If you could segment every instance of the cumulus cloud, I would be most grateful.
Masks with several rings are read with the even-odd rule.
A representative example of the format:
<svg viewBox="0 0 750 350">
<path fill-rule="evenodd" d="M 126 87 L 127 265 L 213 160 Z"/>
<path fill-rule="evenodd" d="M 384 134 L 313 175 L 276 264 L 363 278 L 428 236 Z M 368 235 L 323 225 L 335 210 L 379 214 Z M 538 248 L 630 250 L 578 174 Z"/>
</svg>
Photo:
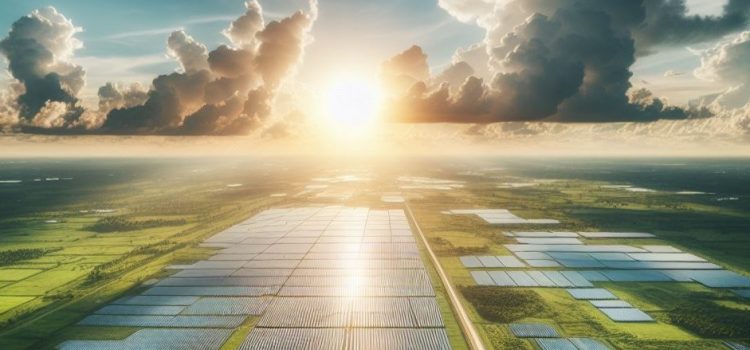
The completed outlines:
<svg viewBox="0 0 750 350">
<path fill-rule="evenodd" d="M 487 30 L 484 42 L 457 53 L 454 61 L 468 62 L 479 78 L 466 80 L 457 88 L 446 87 L 446 79 L 437 79 L 433 85 L 417 84 L 403 97 L 394 101 L 388 112 L 395 120 L 425 122 L 461 122 L 480 123 L 511 121 L 604 122 L 633 121 L 652 121 L 660 119 L 683 119 L 704 114 L 669 106 L 661 99 L 650 96 L 642 98 L 644 91 L 632 92 L 630 69 L 639 55 L 647 54 L 663 46 L 690 44 L 715 39 L 740 29 L 748 24 L 750 1 L 730 0 L 722 16 L 708 17 L 688 16 L 684 0 L 621 1 L 604 2 L 596 0 L 440 0 L 440 5 L 459 20 L 476 23 Z M 483 61 L 489 74 L 480 71 Z"/>
<path fill-rule="evenodd" d="M 405 91 L 417 82 L 426 82 L 430 77 L 429 66 L 427 60 L 427 56 L 423 51 L 421 47 L 415 45 L 396 55 L 383 63 L 381 69 L 382 78 L 389 87 L 397 92 L 401 92 Z"/>
<path fill-rule="evenodd" d="M 77 93 L 85 86 L 85 70 L 70 61 L 74 51 L 82 47 L 81 42 L 74 37 L 81 30 L 51 6 L 34 11 L 14 22 L 9 33 L 0 43 L 0 52 L 7 58 L 11 75 L 23 86 L 23 92 L 18 94 L 15 105 L 18 109 L 19 122 L 45 127 L 74 127 L 83 110 L 78 105 Z"/>
<path fill-rule="evenodd" d="M 298 11 L 283 19 L 265 24 L 260 3 L 252 0 L 245 3 L 246 11 L 223 32 L 231 43 L 211 50 L 182 30 L 172 32 L 166 40 L 166 52 L 179 64 L 180 70 L 154 78 L 150 87 L 109 83 L 98 89 L 99 105 L 97 110 L 86 110 L 79 105 L 77 95 L 84 86 L 84 70 L 70 61 L 75 50 L 83 45 L 73 37 L 80 29 L 52 7 L 35 11 L 15 22 L 9 34 L 0 44 L 0 52 L 8 58 L 10 70 L 22 89 L 4 92 L 0 97 L 5 102 L 0 109 L 0 125 L 4 131 L 19 128 L 25 132 L 70 133 L 74 130 L 92 129 L 91 133 L 121 134 L 212 135 L 245 134 L 271 123 L 272 105 L 284 80 L 294 73 L 303 57 L 305 46 L 311 42 L 310 31 L 317 17 L 317 1 L 311 0 L 308 11 Z"/>
<path fill-rule="evenodd" d="M 208 55 L 207 48 L 202 44 L 196 41 L 182 30 L 172 32 L 167 41 L 168 54 L 179 62 L 184 72 L 189 73 L 193 73 L 208 68 Z"/>
<path fill-rule="evenodd" d="M 103 126 L 104 132 L 112 133 L 214 135 L 245 134 L 263 125 L 271 114 L 271 107 L 280 86 L 285 78 L 292 74 L 302 59 L 305 47 L 311 40 L 309 32 L 317 16 L 317 3 L 312 1 L 308 12 L 299 11 L 286 18 L 264 24 L 260 5 L 254 1 L 247 1 L 246 13 L 232 23 L 224 33 L 232 42 L 232 46 L 221 45 L 208 53 L 203 45 L 181 31 L 173 32 L 168 41 L 169 50 L 182 66 L 184 71 L 160 76 L 154 79 L 146 101 L 141 105 L 115 109 L 109 113 Z"/>
<path fill-rule="evenodd" d="M 250 1 L 246 1 L 245 5 L 247 10 L 246 13 L 231 23 L 231 25 L 223 33 L 235 46 L 244 48 L 254 50 L 257 44 L 256 34 L 265 27 L 264 20 L 262 14 L 262 7 L 257 1 L 254 0 Z"/>
<path fill-rule="evenodd" d="M 703 98 L 704 104 L 709 104 L 714 110 L 735 109 L 744 107 L 750 103 L 750 31 L 746 31 L 728 40 L 721 42 L 711 49 L 704 51 L 701 60 L 701 66 L 694 72 L 697 77 L 710 81 L 722 83 L 728 86 L 727 90 L 715 95 Z"/>
</svg>

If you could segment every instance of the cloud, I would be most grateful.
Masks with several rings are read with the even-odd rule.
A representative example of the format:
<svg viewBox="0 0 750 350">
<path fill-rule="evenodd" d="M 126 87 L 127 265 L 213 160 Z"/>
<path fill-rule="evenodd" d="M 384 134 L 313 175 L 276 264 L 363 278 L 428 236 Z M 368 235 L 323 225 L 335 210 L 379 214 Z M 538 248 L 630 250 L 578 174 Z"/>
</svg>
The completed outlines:
<svg viewBox="0 0 750 350">
<path fill-rule="evenodd" d="M 257 1 L 253 0 L 251 1 L 246 1 L 245 6 L 247 10 L 245 14 L 232 22 L 229 28 L 222 33 L 235 45 L 239 47 L 254 49 L 257 45 L 256 34 L 265 27 L 261 6 Z"/>
<path fill-rule="evenodd" d="M 47 7 L 34 11 L 14 22 L 8 35 L 0 43 L 0 51 L 8 60 L 10 73 L 23 87 L 23 92 L 17 96 L 16 101 L 20 122 L 53 127 L 74 127 L 83 110 L 77 106 L 78 100 L 76 96 L 85 84 L 85 70 L 69 61 L 75 51 L 83 46 L 74 36 L 82 30 L 74 26 L 71 21 L 51 7 Z"/>
<path fill-rule="evenodd" d="M 271 115 L 271 108 L 279 87 L 287 76 L 292 74 L 302 59 L 304 48 L 311 40 L 309 32 L 317 16 L 317 2 L 310 2 L 310 12 L 299 11 L 278 21 L 272 21 L 264 26 L 261 7 L 256 1 L 247 1 L 245 14 L 233 21 L 224 33 L 232 42 L 234 46 L 222 45 L 209 52 L 199 43 L 181 31 L 173 32 L 168 41 L 169 51 L 182 65 L 183 71 L 157 77 L 153 82 L 146 101 L 141 105 L 111 110 L 101 130 L 108 133 L 213 135 L 245 134 L 263 125 Z"/>
<path fill-rule="evenodd" d="M 631 68 L 637 57 L 663 46 L 682 45 L 712 40 L 742 28 L 748 24 L 750 3 L 742 0 L 730 0 L 722 16 L 709 17 L 689 16 L 683 0 L 669 0 L 603 2 L 596 0 L 510 0 L 506 1 L 470 0 L 441 0 L 440 5 L 459 20 L 476 23 L 487 30 L 484 42 L 457 52 L 454 63 L 471 61 L 470 66 L 482 80 L 467 80 L 458 87 L 445 87 L 446 79 L 437 79 L 435 84 L 416 85 L 404 96 L 395 100 L 387 111 L 394 120 L 413 122 L 455 122 L 484 123 L 506 121 L 603 122 L 636 121 L 652 121 L 660 119 L 682 119 L 705 114 L 669 106 L 661 99 L 650 96 L 645 99 L 631 98 L 642 96 L 644 91 L 632 92 Z M 482 70 L 482 61 L 488 73 Z"/>
<path fill-rule="evenodd" d="M 404 92 L 415 83 L 427 81 L 430 77 L 429 66 L 427 60 L 427 56 L 423 51 L 421 47 L 415 45 L 396 55 L 383 63 L 381 69 L 381 74 L 382 78 L 388 86 L 398 92 Z"/>
<path fill-rule="evenodd" d="M 208 55 L 207 48 L 202 44 L 196 41 L 182 30 L 178 30 L 171 33 L 167 41 L 168 54 L 179 62 L 184 72 L 189 73 L 197 72 L 208 68 Z"/>
<path fill-rule="evenodd" d="M 156 77 L 147 89 L 136 83 L 128 85 L 108 82 L 98 90 L 99 109 L 87 110 L 79 105 L 77 95 L 85 84 L 83 67 L 69 63 L 74 51 L 83 45 L 73 37 L 80 29 L 53 8 L 37 10 L 17 21 L 8 36 L 0 44 L 0 50 L 8 59 L 11 72 L 22 88 L 4 92 L 0 97 L 5 102 L 0 110 L 0 126 L 5 132 L 18 130 L 31 133 L 77 133 L 193 135 L 224 135 L 245 134 L 271 123 L 272 106 L 280 87 L 302 61 L 305 46 L 311 42 L 310 31 L 317 17 L 317 1 L 310 0 L 308 12 L 299 11 L 279 20 L 265 23 L 260 5 L 255 1 L 247 1 L 245 13 L 233 21 L 223 33 L 231 41 L 231 45 L 221 45 L 212 51 L 182 30 L 172 31 L 166 41 L 166 52 L 181 66 L 178 71 Z"/>
<path fill-rule="evenodd" d="M 694 74 L 698 77 L 705 80 L 722 83 L 728 86 L 727 90 L 715 95 L 702 98 L 704 104 L 708 104 L 715 110 L 733 109 L 742 108 L 750 103 L 750 31 L 746 31 L 730 39 L 720 43 L 711 49 L 705 51 L 701 58 L 701 66 L 695 70 Z"/>
</svg>

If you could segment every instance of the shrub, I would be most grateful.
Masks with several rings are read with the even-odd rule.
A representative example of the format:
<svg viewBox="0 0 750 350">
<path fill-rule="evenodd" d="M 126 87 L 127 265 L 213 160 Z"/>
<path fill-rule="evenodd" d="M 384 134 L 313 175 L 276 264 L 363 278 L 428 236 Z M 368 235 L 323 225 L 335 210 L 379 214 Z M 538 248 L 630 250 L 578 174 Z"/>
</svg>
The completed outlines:
<svg viewBox="0 0 750 350">
<path fill-rule="evenodd" d="M 546 307 L 542 298 L 535 292 L 531 290 L 518 290 L 486 286 L 470 286 L 461 288 L 464 296 L 474 307 L 481 316 L 489 321 L 503 323 L 507 323 L 524 318 L 533 316 L 545 311 Z"/>
</svg>

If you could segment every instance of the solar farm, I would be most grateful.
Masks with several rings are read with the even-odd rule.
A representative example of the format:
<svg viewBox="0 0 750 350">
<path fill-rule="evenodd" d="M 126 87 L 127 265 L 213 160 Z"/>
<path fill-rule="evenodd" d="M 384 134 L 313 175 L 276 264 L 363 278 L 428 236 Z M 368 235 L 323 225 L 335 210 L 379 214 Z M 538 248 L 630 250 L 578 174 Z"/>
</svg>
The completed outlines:
<svg viewBox="0 0 750 350">
<path fill-rule="evenodd" d="M 122 340 L 68 340 L 58 345 L 58 349 L 220 349 L 231 334 L 251 316 L 258 317 L 257 322 L 241 344 L 240 349 L 451 349 L 435 293 L 404 211 L 345 207 L 307 207 L 267 210 L 206 240 L 203 245 L 218 249 L 210 258 L 189 264 L 168 266 L 175 273 L 155 283 L 140 294 L 121 297 L 78 322 L 79 326 L 100 327 L 135 327 L 141 329 Z"/>
</svg>

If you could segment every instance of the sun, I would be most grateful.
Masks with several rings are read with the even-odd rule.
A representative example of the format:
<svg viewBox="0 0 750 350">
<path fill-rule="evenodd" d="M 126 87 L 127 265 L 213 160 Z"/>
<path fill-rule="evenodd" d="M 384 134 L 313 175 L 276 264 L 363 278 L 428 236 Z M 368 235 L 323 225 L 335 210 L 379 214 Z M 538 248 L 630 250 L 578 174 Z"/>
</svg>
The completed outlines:
<svg viewBox="0 0 750 350">
<path fill-rule="evenodd" d="M 362 130 L 372 128 L 377 121 L 381 105 L 381 96 L 379 84 L 373 80 L 358 76 L 345 76 L 332 81 L 326 93 L 326 98 L 325 109 L 329 119 L 337 129 Z"/>
</svg>

